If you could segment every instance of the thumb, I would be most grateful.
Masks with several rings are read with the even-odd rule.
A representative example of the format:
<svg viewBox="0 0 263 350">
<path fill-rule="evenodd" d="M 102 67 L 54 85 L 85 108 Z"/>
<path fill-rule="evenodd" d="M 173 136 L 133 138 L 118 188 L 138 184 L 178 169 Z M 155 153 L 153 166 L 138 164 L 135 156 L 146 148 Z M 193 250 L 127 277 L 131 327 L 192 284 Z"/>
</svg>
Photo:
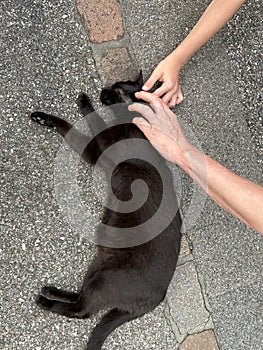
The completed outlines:
<svg viewBox="0 0 263 350">
<path fill-rule="evenodd" d="M 142 88 L 142 90 L 146 91 L 150 90 L 153 86 L 158 80 L 159 78 L 159 74 L 154 71 L 147 81 L 144 84 Z"/>
</svg>

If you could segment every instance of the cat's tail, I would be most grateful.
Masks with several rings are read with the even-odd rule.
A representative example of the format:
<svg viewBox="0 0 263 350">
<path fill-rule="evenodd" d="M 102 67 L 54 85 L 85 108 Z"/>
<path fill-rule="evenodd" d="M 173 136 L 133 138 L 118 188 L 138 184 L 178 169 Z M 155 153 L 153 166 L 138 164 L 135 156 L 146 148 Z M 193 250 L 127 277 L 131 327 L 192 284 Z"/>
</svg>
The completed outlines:
<svg viewBox="0 0 263 350">
<path fill-rule="evenodd" d="M 86 350 L 100 350 L 104 342 L 110 333 L 114 331 L 118 327 L 125 323 L 134 319 L 141 316 L 141 314 L 132 313 L 115 308 L 111 310 L 106 314 L 103 317 L 100 322 L 93 330 L 86 348 Z"/>
</svg>

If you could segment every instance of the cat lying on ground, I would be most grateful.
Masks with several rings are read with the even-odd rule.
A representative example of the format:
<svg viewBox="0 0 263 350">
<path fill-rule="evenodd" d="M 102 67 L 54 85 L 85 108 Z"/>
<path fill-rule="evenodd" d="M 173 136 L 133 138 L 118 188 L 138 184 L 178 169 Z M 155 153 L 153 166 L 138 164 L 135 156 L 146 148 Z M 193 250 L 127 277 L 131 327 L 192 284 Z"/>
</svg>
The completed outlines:
<svg viewBox="0 0 263 350">
<path fill-rule="evenodd" d="M 93 330 L 85 350 L 99 350 L 110 333 L 119 326 L 152 310 L 161 303 L 165 296 L 170 282 L 175 270 L 180 249 L 181 235 L 181 219 L 178 208 L 172 180 L 172 175 L 164 160 L 145 138 L 142 132 L 131 122 L 136 113 L 128 111 L 127 107 L 122 104 L 122 113 L 116 115 L 117 124 L 108 127 L 94 110 L 88 96 L 82 92 L 78 99 L 78 104 L 82 113 L 86 117 L 92 132 L 96 136 L 92 138 L 83 134 L 66 121 L 58 117 L 40 112 L 34 112 L 31 116 L 32 120 L 42 125 L 55 129 L 88 164 L 95 165 L 99 158 L 99 164 L 106 173 L 112 159 L 106 157 L 99 157 L 112 145 L 119 141 L 125 142 L 132 140 L 145 142 L 145 150 L 150 161 L 133 157 L 114 165 L 114 170 L 109 181 L 112 191 L 108 199 L 108 203 L 115 200 L 110 196 L 114 196 L 123 204 L 131 199 L 133 195 L 131 187 L 133 182 L 139 179 L 143 180 L 148 186 L 148 194 L 146 202 L 138 209 L 131 212 L 127 212 L 120 210 L 113 210 L 105 206 L 102 221 L 97 231 L 98 240 L 96 257 L 88 269 L 81 288 L 77 293 L 58 289 L 53 286 L 44 286 L 36 299 L 36 303 L 43 309 L 65 316 L 86 319 L 102 310 L 107 311 L 99 323 Z M 113 105 L 117 103 L 137 101 L 134 94 L 142 88 L 142 75 L 136 81 L 118 82 L 110 87 L 103 89 L 101 93 L 101 102 L 106 105 Z M 159 219 L 154 225 L 149 224 L 151 217 L 158 214 L 158 210 L 165 196 L 166 206 Z M 132 237 L 126 240 L 126 228 L 132 229 Z M 162 223 L 162 217 L 166 218 L 167 224 Z M 104 232 L 106 227 L 110 228 L 109 233 Z M 125 108 L 125 116 L 122 115 Z M 158 233 L 152 234 L 152 230 Z"/>
</svg>

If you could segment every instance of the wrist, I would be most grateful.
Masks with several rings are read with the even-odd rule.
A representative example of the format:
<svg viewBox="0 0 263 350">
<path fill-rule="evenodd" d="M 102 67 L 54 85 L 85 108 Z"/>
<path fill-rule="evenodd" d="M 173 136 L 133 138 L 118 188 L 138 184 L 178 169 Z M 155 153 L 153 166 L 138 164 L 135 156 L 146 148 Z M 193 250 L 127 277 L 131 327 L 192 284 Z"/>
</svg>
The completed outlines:
<svg viewBox="0 0 263 350">
<path fill-rule="evenodd" d="M 186 64 L 189 59 L 181 49 L 179 45 L 170 55 L 173 61 L 177 63 L 178 69 L 179 70 Z"/>
<path fill-rule="evenodd" d="M 200 151 L 191 145 L 189 143 L 189 147 L 185 148 L 182 151 L 177 157 L 176 163 L 183 170 L 193 179 L 197 176 L 198 176 L 200 165 L 201 167 L 206 164 L 205 159 L 205 154 L 204 154 Z"/>
</svg>

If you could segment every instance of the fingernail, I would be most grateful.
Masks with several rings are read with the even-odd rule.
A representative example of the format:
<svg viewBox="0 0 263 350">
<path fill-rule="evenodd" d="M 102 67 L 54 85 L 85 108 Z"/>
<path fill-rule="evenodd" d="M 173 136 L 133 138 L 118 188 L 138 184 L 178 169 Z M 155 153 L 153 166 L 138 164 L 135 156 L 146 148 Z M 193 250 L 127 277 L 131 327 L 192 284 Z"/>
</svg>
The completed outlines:
<svg viewBox="0 0 263 350">
<path fill-rule="evenodd" d="M 142 88 L 142 90 L 148 90 L 148 87 L 144 85 Z"/>
</svg>

